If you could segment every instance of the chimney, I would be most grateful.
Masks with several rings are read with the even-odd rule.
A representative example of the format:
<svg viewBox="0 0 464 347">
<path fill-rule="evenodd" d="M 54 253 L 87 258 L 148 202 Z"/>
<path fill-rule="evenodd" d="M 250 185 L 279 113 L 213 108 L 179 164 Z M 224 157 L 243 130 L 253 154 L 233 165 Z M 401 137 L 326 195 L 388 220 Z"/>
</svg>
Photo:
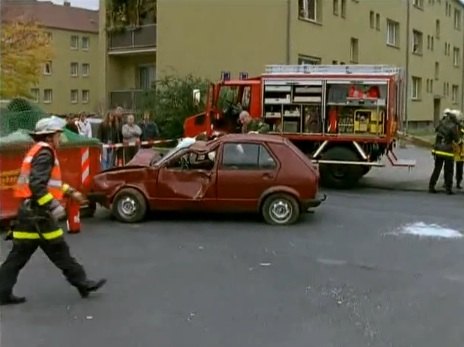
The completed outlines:
<svg viewBox="0 0 464 347">
<path fill-rule="evenodd" d="M 65 0 L 63 4 L 64 6 L 68 7 L 72 6 L 71 5 L 70 1 L 66 0 Z"/>
</svg>

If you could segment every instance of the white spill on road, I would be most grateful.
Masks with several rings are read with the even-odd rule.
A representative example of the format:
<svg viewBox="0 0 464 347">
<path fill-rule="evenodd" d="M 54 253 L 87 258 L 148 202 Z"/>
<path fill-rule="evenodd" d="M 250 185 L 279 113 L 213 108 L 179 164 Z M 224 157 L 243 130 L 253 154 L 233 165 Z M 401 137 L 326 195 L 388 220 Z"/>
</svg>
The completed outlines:
<svg viewBox="0 0 464 347">
<path fill-rule="evenodd" d="M 394 234 L 404 234 L 417 236 L 421 237 L 440 238 L 462 238 L 464 235 L 457 230 L 440 226 L 436 224 L 427 224 L 423 222 L 417 222 L 410 224 L 406 225 L 400 228 L 399 232 L 395 232 Z"/>
</svg>

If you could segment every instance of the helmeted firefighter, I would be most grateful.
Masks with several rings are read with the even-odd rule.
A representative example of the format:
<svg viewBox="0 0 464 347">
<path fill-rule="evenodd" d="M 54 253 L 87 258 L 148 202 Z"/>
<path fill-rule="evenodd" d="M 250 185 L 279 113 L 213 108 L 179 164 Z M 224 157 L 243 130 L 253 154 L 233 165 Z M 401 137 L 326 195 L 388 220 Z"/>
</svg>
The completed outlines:
<svg viewBox="0 0 464 347">
<path fill-rule="evenodd" d="M 84 269 L 70 254 L 69 248 L 64 238 L 64 232 L 58 225 L 58 221 L 65 217 L 65 209 L 59 204 L 64 195 L 81 203 L 84 199 L 82 194 L 61 181 L 61 173 L 57 155 L 55 150 L 59 145 L 62 128 L 61 119 L 53 117 L 40 120 L 31 135 L 36 142 L 24 158 L 17 184 L 14 189 L 14 195 L 22 200 L 18 212 L 18 220 L 12 231 L 13 248 L 0 268 L 0 305 L 17 304 L 27 301 L 24 297 L 18 297 L 13 294 L 13 289 L 19 273 L 39 246 L 52 262 L 62 271 L 68 282 L 76 288 L 82 297 L 87 297 L 89 293 L 97 290 L 106 283 L 105 279 L 94 281 L 88 280 Z"/>
<path fill-rule="evenodd" d="M 455 158 L 456 166 L 455 164 L 456 172 L 456 188 L 458 189 L 462 189 L 462 188 L 461 184 L 463 179 L 464 157 L 464 118 L 462 114 L 462 112 L 458 111 L 459 113 L 458 119 L 459 123 L 459 134 L 461 138 L 461 143 L 457 146 L 456 147 Z"/>
<path fill-rule="evenodd" d="M 452 187 L 454 166 L 455 146 L 460 143 L 458 115 L 456 110 L 445 109 L 444 116 L 436 128 L 436 137 L 434 146 L 432 151 L 435 161 L 434 169 L 429 182 L 429 192 L 436 193 L 435 187 L 442 169 L 444 166 L 445 188 L 447 194 L 453 194 Z"/>
</svg>

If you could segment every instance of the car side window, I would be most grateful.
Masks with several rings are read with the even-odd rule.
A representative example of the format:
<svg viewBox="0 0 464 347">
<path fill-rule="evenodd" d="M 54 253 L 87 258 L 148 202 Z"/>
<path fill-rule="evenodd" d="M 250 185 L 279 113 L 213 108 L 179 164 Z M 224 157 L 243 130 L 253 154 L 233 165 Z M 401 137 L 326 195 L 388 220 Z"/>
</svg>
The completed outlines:
<svg viewBox="0 0 464 347">
<path fill-rule="evenodd" d="M 276 168 L 277 165 L 274 159 L 265 146 L 259 144 L 233 143 L 226 143 L 223 147 L 222 169 L 257 170 L 267 170 Z"/>
</svg>

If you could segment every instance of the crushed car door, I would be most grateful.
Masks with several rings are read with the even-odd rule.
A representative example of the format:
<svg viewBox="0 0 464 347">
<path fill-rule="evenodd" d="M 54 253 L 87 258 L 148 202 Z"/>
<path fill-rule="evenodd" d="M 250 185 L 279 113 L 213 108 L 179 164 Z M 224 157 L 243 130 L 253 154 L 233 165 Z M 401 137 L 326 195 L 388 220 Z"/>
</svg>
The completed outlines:
<svg viewBox="0 0 464 347">
<path fill-rule="evenodd" d="M 193 209 L 202 208 L 214 202 L 216 198 L 215 150 L 205 153 L 198 153 L 190 151 L 178 157 L 159 170 L 158 179 L 156 186 L 155 203 L 158 209 Z"/>
</svg>

